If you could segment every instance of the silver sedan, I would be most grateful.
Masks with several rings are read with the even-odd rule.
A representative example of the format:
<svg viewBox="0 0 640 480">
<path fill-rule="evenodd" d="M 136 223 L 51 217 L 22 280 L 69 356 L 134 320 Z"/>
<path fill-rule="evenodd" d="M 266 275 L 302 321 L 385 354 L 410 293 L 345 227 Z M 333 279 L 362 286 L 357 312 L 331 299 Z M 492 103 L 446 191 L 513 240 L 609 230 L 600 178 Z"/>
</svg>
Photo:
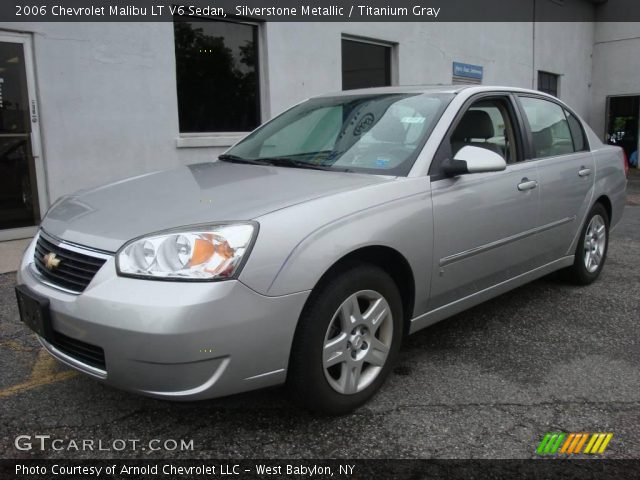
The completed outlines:
<svg viewBox="0 0 640 480">
<path fill-rule="evenodd" d="M 60 361 L 113 386 L 150 396 L 179 400 L 205 399 L 285 383 L 295 398 L 309 409 L 336 414 L 347 412 L 366 402 L 380 387 L 392 366 L 404 336 L 560 268 L 569 281 L 585 285 L 598 279 L 606 258 L 609 232 L 622 216 L 626 182 L 622 150 L 603 144 L 571 108 L 549 95 L 522 89 L 494 87 L 424 87 L 350 91 L 313 98 L 296 105 L 251 133 L 215 161 L 149 174 L 64 197 L 51 206 L 18 271 L 17 297 L 22 320 L 38 335 L 43 346 Z"/>
</svg>

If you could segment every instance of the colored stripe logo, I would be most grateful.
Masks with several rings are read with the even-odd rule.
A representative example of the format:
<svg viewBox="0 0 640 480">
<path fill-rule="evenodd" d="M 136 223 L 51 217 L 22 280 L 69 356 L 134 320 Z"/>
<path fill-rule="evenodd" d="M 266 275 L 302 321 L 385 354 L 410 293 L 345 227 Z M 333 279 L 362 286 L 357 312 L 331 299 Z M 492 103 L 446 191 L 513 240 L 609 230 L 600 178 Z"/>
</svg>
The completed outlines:
<svg viewBox="0 0 640 480">
<path fill-rule="evenodd" d="M 609 443 L 613 437 L 613 433 L 605 432 L 590 433 L 588 432 L 572 433 L 556 432 L 551 432 L 544 435 L 535 452 L 540 455 L 567 454 L 600 454 L 604 453 Z"/>
</svg>

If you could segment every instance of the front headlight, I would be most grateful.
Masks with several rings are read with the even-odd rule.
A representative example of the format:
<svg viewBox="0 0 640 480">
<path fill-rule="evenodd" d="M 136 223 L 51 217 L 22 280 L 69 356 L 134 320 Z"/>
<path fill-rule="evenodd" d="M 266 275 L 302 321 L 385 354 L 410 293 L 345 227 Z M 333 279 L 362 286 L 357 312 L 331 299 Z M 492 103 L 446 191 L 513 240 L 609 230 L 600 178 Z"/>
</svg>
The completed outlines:
<svg viewBox="0 0 640 480">
<path fill-rule="evenodd" d="M 124 246 L 117 255 L 117 269 L 119 274 L 125 276 L 181 280 L 222 280 L 234 277 L 242 263 L 243 258 L 247 255 L 256 232 L 256 225 L 249 223 L 240 223 L 236 224 L 223 224 L 200 227 L 188 227 L 151 235 L 133 240 Z"/>
</svg>

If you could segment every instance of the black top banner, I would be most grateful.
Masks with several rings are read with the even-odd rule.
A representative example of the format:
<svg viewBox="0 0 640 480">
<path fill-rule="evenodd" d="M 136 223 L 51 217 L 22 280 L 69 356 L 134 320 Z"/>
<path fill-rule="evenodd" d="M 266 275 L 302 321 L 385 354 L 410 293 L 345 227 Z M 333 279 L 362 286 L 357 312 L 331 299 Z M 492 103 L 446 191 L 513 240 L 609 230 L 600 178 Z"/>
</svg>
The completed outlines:
<svg viewBox="0 0 640 480">
<path fill-rule="evenodd" d="M 231 18 L 247 18 L 261 21 L 298 22 L 312 21 L 369 22 L 549 22 L 583 22 L 598 21 L 633 22 L 640 21 L 640 1 L 635 0 L 388 0 L 197 0 L 166 2 L 159 0 L 137 0 L 132 1 L 108 0 L 3 0 L 0 4 L 0 22 L 79 21 L 117 22 L 128 21 L 171 21 L 174 15 Z"/>
</svg>

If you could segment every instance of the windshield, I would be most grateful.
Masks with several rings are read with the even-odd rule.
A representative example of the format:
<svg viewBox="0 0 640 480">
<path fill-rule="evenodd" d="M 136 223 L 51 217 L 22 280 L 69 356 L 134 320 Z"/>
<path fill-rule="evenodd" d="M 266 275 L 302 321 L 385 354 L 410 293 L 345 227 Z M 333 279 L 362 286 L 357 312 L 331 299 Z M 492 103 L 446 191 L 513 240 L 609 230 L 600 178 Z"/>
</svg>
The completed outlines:
<svg viewBox="0 0 640 480">
<path fill-rule="evenodd" d="M 221 160 L 302 168 L 307 168 L 406 176 L 438 119 L 453 96 L 449 94 L 394 93 L 374 95 L 356 95 L 314 98 L 292 108 L 264 125 L 221 156 Z"/>
</svg>

